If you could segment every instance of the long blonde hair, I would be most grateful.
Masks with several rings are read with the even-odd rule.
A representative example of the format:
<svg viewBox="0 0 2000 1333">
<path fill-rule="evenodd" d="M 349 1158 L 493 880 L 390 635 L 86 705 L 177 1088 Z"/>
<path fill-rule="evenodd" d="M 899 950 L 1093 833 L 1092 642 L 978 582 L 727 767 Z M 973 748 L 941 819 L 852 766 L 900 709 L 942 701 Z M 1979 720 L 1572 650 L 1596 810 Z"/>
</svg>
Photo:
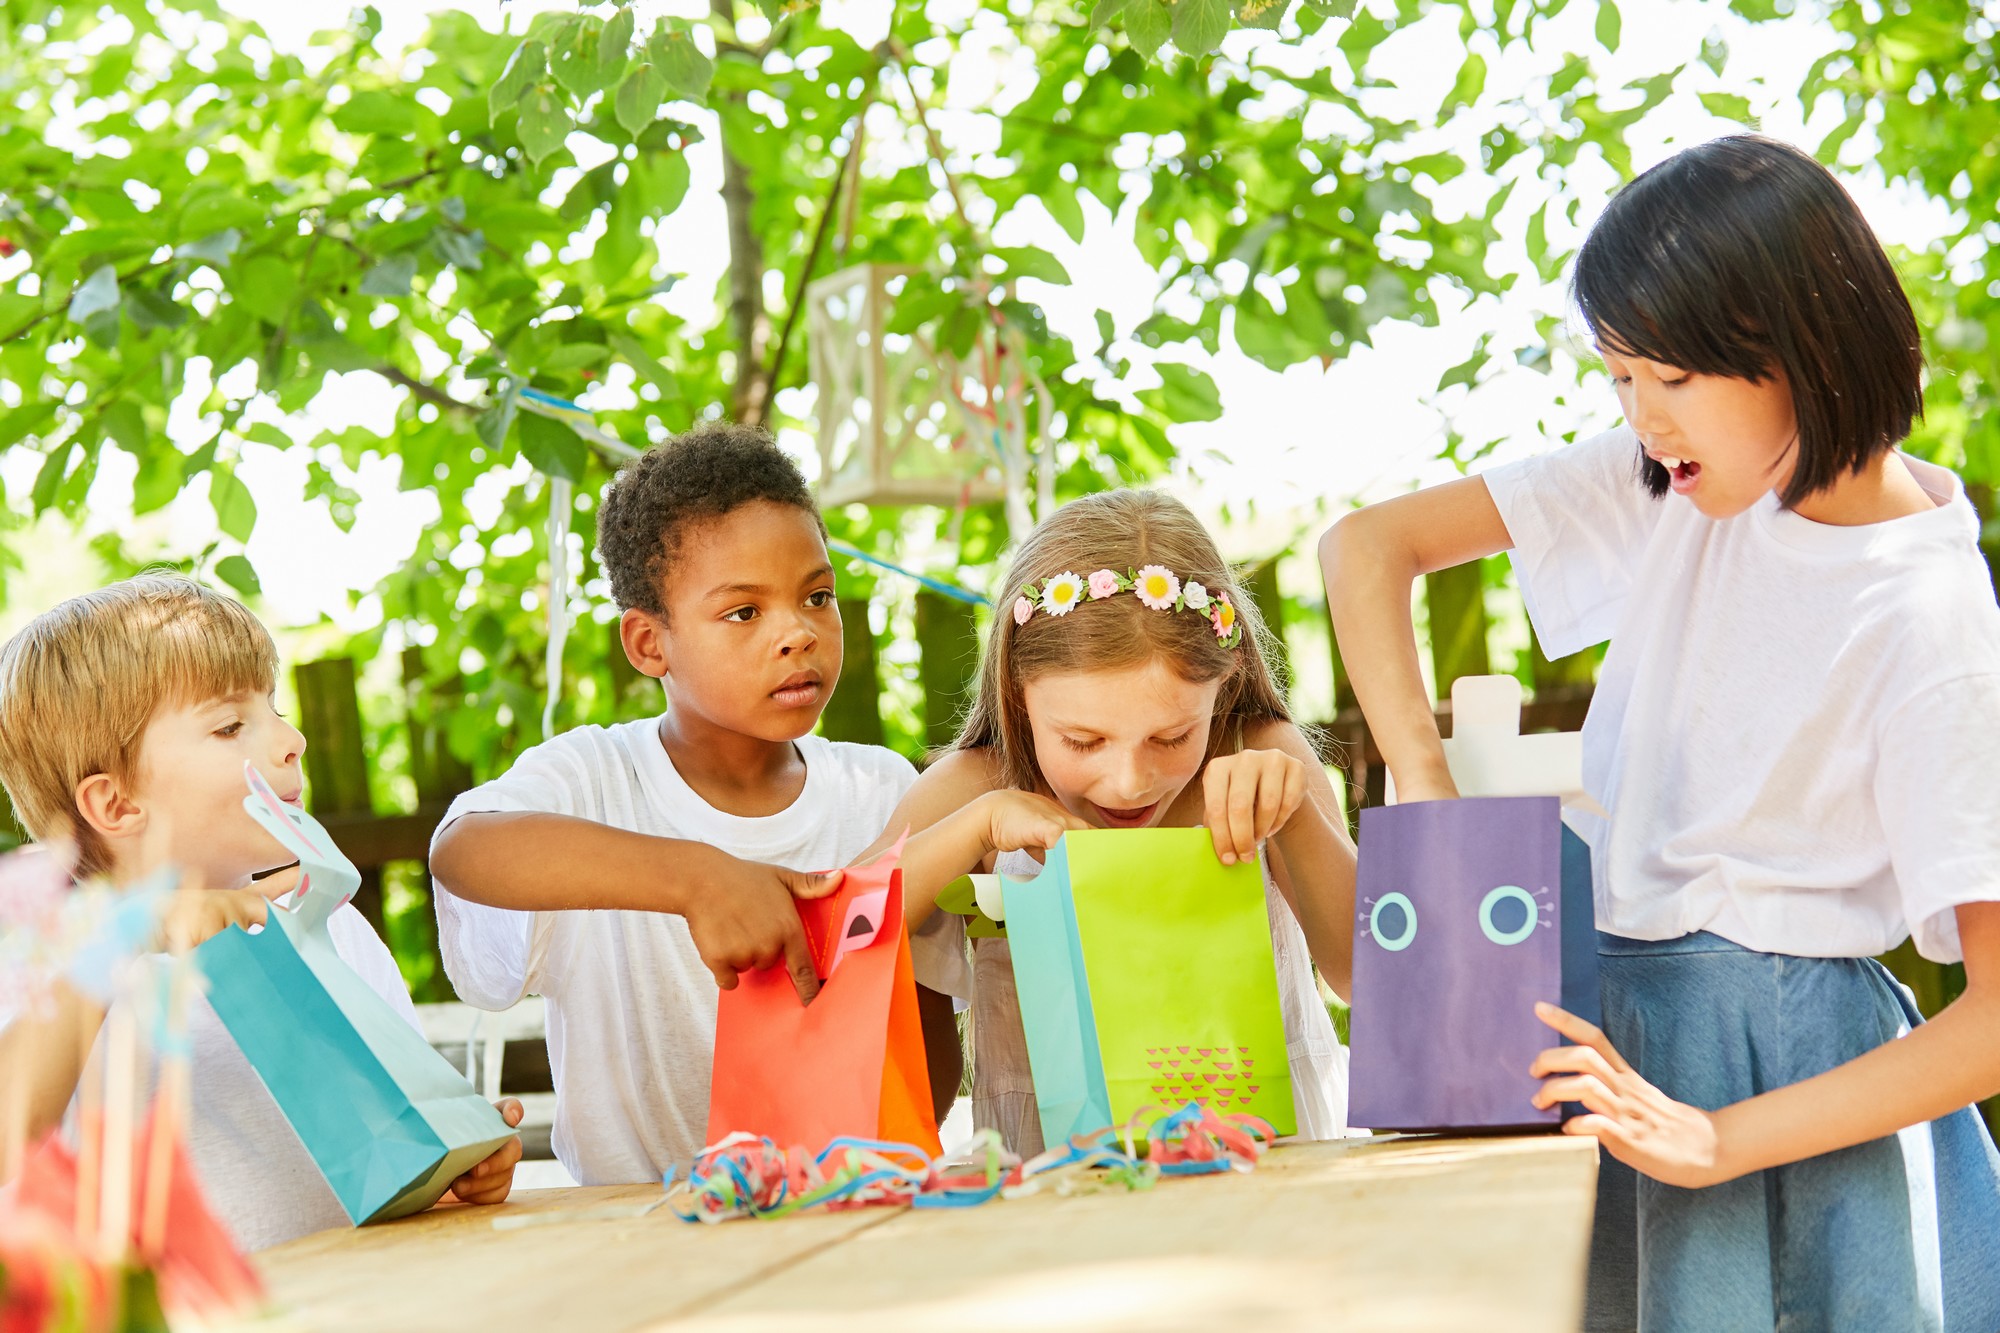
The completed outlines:
<svg viewBox="0 0 2000 1333">
<path fill-rule="evenodd" d="M 1190 683 L 1220 681 L 1207 758 L 1239 748 L 1245 722 L 1291 719 L 1283 688 L 1267 662 L 1269 635 L 1253 602 L 1196 516 L 1175 498 L 1156 490 L 1123 489 L 1084 496 L 1065 505 L 1033 529 L 1010 567 L 982 658 L 977 695 L 953 749 L 994 751 L 1004 783 L 1016 789 L 1035 790 L 1042 782 L 1022 692 L 1028 682 L 1047 674 L 1122 669 L 1162 658 Z M 1084 599 L 1061 618 L 1037 613 L 1018 626 L 1008 608 L 1023 587 L 1069 571 L 1085 577 L 1101 568 L 1123 573 L 1149 564 L 1163 565 L 1186 581 L 1200 581 L 1212 595 L 1227 595 L 1245 629 L 1237 648 L 1223 648 L 1206 618 L 1198 614 L 1155 612 L 1130 593 L 1099 600 Z"/>
</svg>

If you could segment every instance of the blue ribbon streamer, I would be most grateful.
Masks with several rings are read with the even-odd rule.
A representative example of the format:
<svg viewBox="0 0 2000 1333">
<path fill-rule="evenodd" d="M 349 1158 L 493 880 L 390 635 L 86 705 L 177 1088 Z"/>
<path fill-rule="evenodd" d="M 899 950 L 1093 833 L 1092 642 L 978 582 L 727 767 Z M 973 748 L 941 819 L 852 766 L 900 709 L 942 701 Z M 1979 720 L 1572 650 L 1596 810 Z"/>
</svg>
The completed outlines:
<svg viewBox="0 0 2000 1333">
<path fill-rule="evenodd" d="M 828 548 L 832 552 L 865 562 L 914 580 L 926 588 L 962 602 L 978 606 L 991 606 L 989 599 L 973 591 L 923 575 L 863 551 L 843 541 L 829 539 Z"/>
</svg>

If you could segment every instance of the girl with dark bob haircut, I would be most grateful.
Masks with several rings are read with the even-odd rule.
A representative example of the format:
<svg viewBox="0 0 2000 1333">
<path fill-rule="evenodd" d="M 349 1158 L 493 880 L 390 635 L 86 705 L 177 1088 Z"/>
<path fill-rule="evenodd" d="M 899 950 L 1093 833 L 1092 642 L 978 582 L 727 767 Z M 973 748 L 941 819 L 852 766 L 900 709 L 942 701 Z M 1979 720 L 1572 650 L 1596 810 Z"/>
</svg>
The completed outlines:
<svg viewBox="0 0 2000 1333">
<path fill-rule="evenodd" d="M 1552 1045 L 1535 1061 L 1536 1105 L 1581 1104 L 1563 1128 L 1603 1146 L 1585 1323 L 1592 1329 L 2000 1330 L 2000 1156 L 1970 1103 L 2000 1093 L 2000 823 L 1991 766 L 2000 749 L 2000 607 L 1978 546 L 1979 520 L 1955 475 L 1897 449 L 1921 411 L 1920 333 L 1889 259 L 1841 184 L 1806 153 L 1760 136 L 1736 136 L 1681 151 L 1613 196 L 1577 256 L 1573 292 L 1612 381 L 1625 423 L 1593 438 L 1354 512 L 1327 531 L 1320 548 L 1341 656 L 1403 800 L 1456 798 L 1419 668 L 1409 601 L 1415 576 L 1508 550 L 1541 649 L 1553 659 L 1609 642 L 1584 730 L 1585 782 L 1607 815 L 1566 815 L 1592 848 L 1604 1030 L 1542 1003 Z M 1925 958 L 1965 964 L 1966 991 L 1928 1023 L 1875 957 L 1910 939 Z"/>
<path fill-rule="evenodd" d="M 1922 412 L 1922 349 L 1913 311 L 1887 256 L 1853 201 L 1825 168 L 1801 151 L 1763 136 L 1728 137 L 1685 151 L 1643 174 L 1613 198 L 1577 255 L 1573 297 L 1604 350 L 1706 375 L 1788 384 L 1797 428 L 1797 463 L 1779 499 L 1792 507 L 1902 442 Z M 1669 492 L 1668 470 L 1642 455 L 1642 477 L 1655 497 Z"/>
</svg>

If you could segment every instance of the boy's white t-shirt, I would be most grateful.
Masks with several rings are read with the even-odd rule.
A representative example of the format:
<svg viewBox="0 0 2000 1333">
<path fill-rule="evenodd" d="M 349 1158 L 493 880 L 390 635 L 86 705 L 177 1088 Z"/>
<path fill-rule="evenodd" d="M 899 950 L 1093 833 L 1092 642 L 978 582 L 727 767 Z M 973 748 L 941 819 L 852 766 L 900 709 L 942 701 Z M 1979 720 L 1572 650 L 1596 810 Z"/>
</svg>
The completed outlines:
<svg viewBox="0 0 2000 1333">
<path fill-rule="evenodd" d="M 435 890 L 441 954 L 460 999 L 486 1009 L 504 1009 L 531 992 L 546 998 L 549 1053 L 557 1097 L 552 1142 L 558 1160 L 584 1185 L 658 1181 L 669 1166 L 684 1169 L 705 1145 L 718 990 L 681 916 L 640 911 L 516 911 L 467 902 L 439 883 Z M 741 817 L 719 811 L 694 792 L 674 768 L 652 718 L 609 727 L 583 726 L 525 752 L 505 775 L 455 799 L 441 827 L 474 812 L 539 812 L 577 817 L 648 835 L 707 843 L 742 859 L 813 871 L 847 865 L 879 837 L 916 773 L 908 761 L 888 749 L 806 736 L 795 742 L 808 770 L 803 790 L 789 808 L 769 817 Z"/>
<path fill-rule="evenodd" d="M 353 1225 L 306 1149 L 205 997 L 194 995 L 188 1010 L 191 1102 L 185 1145 L 209 1207 L 245 1250 L 258 1250 L 326 1229 Z M 396 963 L 365 917 L 348 903 L 328 918 L 329 934 L 340 957 L 416 1029 L 418 1017 Z M 156 1066 L 140 1071 L 140 1089 L 148 1104 L 158 1076 Z M 106 1030 L 101 1028 L 90 1058 L 93 1068 L 106 1058 Z M 146 967 L 166 967 L 166 955 L 153 955 L 141 960 Z"/>
<path fill-rule="evenodd" d="M 1952 472 L 1897 454 L 1937 505 L 1930 511 L 1868 526 L 1823 526 L 1781 507 L 1773 494 L 1731 520 L 1708 519 L 1684 496 L 1649 497 L 1639 479 L 1637 437 L 1626 428 L 1482 474 L 1514 544 L 1511 556 L 1536 635 L 1551 659 L 1610 640 L 1584 730 L 1585 783 L 1611 816 L 1579 822 L 1592 848 L 1599 928 L 1632 939 L 1666 939 L 1706 930 L 1757 951 L 1817 957 L 1875 956 L 1913 934 L 1923 956 L 1946 962 L 1961 957 L 1954 907 L 2000 898 L 2000 787 L 1991 770 L 2000 748 L 2000 621 L 1991 574 L 1977 547 L 1978 518 Z"/>
</svg>

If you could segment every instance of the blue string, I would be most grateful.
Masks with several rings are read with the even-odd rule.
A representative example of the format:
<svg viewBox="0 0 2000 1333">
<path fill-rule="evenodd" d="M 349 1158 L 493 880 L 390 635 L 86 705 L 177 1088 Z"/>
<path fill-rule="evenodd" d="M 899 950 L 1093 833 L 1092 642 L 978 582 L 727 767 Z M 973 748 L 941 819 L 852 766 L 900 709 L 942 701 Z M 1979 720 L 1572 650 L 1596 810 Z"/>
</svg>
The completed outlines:
<svg viewBox="0 0 2000 1333">
<path fill-rule="evenodd" d="M 990 600 L 979 593 L 923 575 L 863 551 L 845 542 L 831 539 L 828 544 L 830 550 L 910 578 L 927 588 L 962 602 L 977 606 L 991 606 Z M 530 387 L 520 387 L 516 391 L 520 396 L 549 407 L 592 419 L 592 412 L 574 402 Z"/>
<path fill-rule="evenodd" d="M 991 606 L 990 600 L 982 595 L 958 586 L 925 576 L 863 551 L 843 541 L 829 540 L 828 547 L 833 552 L 868 563 L 912 579 L 927 588 L 959 601 L 978 606 Z"/>
</svg>

